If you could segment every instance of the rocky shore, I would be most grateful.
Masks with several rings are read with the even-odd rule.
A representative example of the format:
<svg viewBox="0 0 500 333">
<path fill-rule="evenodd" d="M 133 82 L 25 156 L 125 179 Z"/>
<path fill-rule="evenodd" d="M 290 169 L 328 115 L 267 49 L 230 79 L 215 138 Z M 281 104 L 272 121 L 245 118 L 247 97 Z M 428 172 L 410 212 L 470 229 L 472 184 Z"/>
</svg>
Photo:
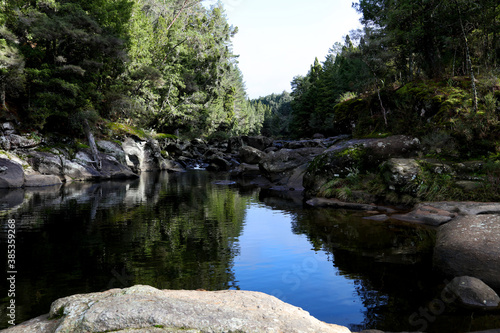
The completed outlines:
<svg viewBox="0 0 500 333">
<path fill-rule="evenodd" d="M 55 333 L 139 332 L 144 333 L 177 332 L 190 332 L 194 333 L 209 332 L 238 332 L 337 333 L 351 333 L 349 329 L 343 326 L 326 323 L 318 320 L 302 309 L 283 302 L 272 296 L 259 292 L 232 290 L 216 291 L 194 290 L 159 290 L 149 286 L 138 285 L 125 289 L 113 289 L 103 292 L 75 295 L 59 299 L 52 303 L 49 313 L 1 331 L 7 333 Z M 446 301 L 456 301 L 465 306 L 477 309 L 485 309 L 498 307 L 499 297 L 479 280 L 468 277 L 456 278 L 446 286 Z M 377 330 L 368 330 L 361 333 L 384 333 Z M 487 333 L 498 332 L 494 330 Z"/>
<path fill-rule="evenodd" d="M 67 182 L 136 178 L 141 172 L 156 171 L 181 172 L 192 168 L 231 173 L 232 177 L 253 185 L 305 198 L 309 206 L 366 211 L 369 219 L 421 224 L 438 230 L 433 258 L 434 266 L 451 278 L 463 279 L 449 285 L 462 306 L 486 310 L 499 310 L 500 269 L 500 203 L 491 202 L 455 201 L 429 201 L 421 200 L 440 191 L 452 189 L 461 195 L 474 197 L 486 191 L 489 179 L 484 169 L 485 161 L 449 162 L 424 157 L 425 147 L 418 139 L 405 136 L 365 139 L 354 139 L 344 136 L 293 141 L 275 140 L 261 136 L 243 136 L 220 141 L 139 138 L 133 135 L 117 137 L 115 141 L 98 139 L 99 162 L 94 161 L 90 149 L 64 138 L 46 138 L 17 134 L 10 123 L 0 124 L 0 189 L 13 189 L 60 185 Z M 347 328 L 319 322 L 303 311 L 263 294 L 231 291 L 222 292 L 160 291 L 150 287 L 138 286 L 125 290 L 112 290 L 102 293 L 72 296 L 55 302 L 52 306 L 50 317 L 40 317 L 12 328 L 7 332 L 99 332 L 106 331 L 129 332 L 173 332 L 180 328 L 192 332 L 224 332 L 228 331 L 259 332 L 277 331 L 290 332 L 350 332 Z M 180 311 L 178 317 L 165 314 L 164 308 Z"/>
</svg>

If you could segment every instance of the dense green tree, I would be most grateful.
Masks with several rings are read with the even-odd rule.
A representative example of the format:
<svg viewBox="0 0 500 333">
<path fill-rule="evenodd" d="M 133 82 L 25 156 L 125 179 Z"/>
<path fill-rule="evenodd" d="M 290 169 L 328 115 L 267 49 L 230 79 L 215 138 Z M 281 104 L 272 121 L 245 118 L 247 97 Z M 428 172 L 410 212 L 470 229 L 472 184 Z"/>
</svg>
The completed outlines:
<svg viewBox="0 0 500 333">
<path fill-rule="evenodd" d="M 237 28 L 229 25 L 220 2 L 210 8 L 203 6 L 200 0 L 70 0 L 31 1 L 11 0 L 0 2 L 0 91 L 1 107 L 6 110 L 9 104 L 15 105 L 23 123 L 32 128 L 73 132 L 88 128 L 85 124 L 104 119 L 149 128 L 158 131 L 179 133 L 190 136 L 210 135 L 216 131 L 235 134 L 259 133 L 265 114 L 258 110 L 247 100 L 242 76 L 232 51 L 231 39 L 237 32 Z"/>
<path fill-rule="evenodd" d="M 262 134 L 270 136 L 276 136 L 288 137 L 291 135 L 290 128 L 290 124 L 292 108 L 291 107 L 292 96 L 288 92 L 284 91 L 280 94 L 272 94 L 267 96 L 252 100 L 252 103 L 257 110 L 259 114 L 264 114 L 264 119 L 262 131 Z"/>
</svg>

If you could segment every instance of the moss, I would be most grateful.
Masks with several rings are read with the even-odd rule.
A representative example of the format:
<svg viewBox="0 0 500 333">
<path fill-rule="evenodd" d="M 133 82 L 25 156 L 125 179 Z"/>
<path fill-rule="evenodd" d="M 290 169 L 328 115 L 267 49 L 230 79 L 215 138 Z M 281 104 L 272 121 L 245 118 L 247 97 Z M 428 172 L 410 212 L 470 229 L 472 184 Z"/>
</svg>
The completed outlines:
<svg viewBox="0 0 500 333">
<path fill-rule="evenodd" d="M 140 139 L 144 139 L 148 138 L 148 136 L 144 130 L 128 125 L 116 122 L 110 122 L 106 124 L 106 126 L 111 132 L 112 136 L 134 135 L 140 138 Z"/>
<path fill-rule="evenodd" d="M 75 143 L 75 148 L 78 150 L 85 149 L 89 149 L 90 147 L 91 146 L 78 142 Z"/>
<path fill-rule="evenodd" d="M 175 140 L 179 138 L 175 135 L 171 134 L 160 133 L 158 133 L 154 135 L 153 138 L 157 140 L 161 140 L 170 139 Z"/>
<path fill-rule="evenodd" d="M 65 308 L 63 306 L 58 309 L 58 311 L 52 316 L 48 318 L 51 320 L 56 320 L 62 318 L 64 316 L 64 312 Z"/>
</svg>

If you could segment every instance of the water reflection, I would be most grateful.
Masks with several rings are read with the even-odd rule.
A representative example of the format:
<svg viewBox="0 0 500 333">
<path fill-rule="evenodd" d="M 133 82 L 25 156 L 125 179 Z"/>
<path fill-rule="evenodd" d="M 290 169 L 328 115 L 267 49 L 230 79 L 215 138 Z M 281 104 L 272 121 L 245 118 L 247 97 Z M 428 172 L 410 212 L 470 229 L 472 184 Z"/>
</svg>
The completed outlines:
<svg viewBox="0 0 500 333">
<path fill-rule="evenodd" d="M 227 176 L 198 171 L 181 174 L 147 173 L 137 180 L 94 183 L 77 183 L 34 190 L 17 190 L 1 192 L 2 218 L 0 225 L 1 257 L 5 263 L 6 249 L 6 222 L 8 218 L 16 218 L 18 231 L 17 256 L 17 319 L 24 320 L 47 312 L 53 300 L 67 295 L 146 284 L 163 289 L 242 289 L 266 292 L 305 309 L 320 320 L 348 326 L 355 332 L 370 328 L 391 331 L 412 331 L 418 328 L 410 325 L 408 318 L 435 298 L 444 286 L 444 278 L 433 271 L 430 260 L 435 231 L 402 223 L 369 221 L 359 214 L 339 210 L 303 208 L 300 194 L 264 191 L 228 181 Z M 466 332 L 465 326 L 478 330 L 495 327 L 499 315 L 485 316 L 446 312 L 430 323 L 429 332 Z M 2 294 L 0 301 L 2 314 L 8 301 Z M 0 290 L 7 290 L 4 278 L 0 283 Z M 8 326 L 5 319 L 1 318 L 0 328 Z"/>
</svg>

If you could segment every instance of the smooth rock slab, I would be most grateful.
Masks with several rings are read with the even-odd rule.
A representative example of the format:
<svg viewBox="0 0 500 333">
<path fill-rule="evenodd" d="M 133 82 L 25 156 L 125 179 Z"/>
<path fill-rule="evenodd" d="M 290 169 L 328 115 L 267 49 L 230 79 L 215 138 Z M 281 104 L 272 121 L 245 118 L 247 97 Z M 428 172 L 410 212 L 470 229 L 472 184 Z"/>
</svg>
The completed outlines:
<svg viewBox="0 0 500 333">
<path fill-rule="evenodd" d="M 434 251 L 434 264 L 445 273 L 454 276 L 470 276 L 478 278 L 496 290 L 500 290 L 500 215 L 466 215 L 457 217 L 448 223 L 439 227 L 437 237 L 436 245 Z"/>
<path fill-rule="evenodd" d="M 27 187 L 40 187 L 57 185 L 61 185 L 62 183 L 61 179 L 58 176 L 54 175 L 38 175 L 34 174 L 32 175 L 25 175 L 25 181 L 24 186 Z"/>
<path fill-rule="evenodd" d="M 311 316 L 304 310 L 283 302 L 272 296 L 257 292 L 231 290 L 210 292 L 204 291 L 168 290 L 159 290 L 149 286 L 136 286 L 126 289 L 114 289 L 104 292 L 69 296 L 55 301 L 51 307 L 50 316 L 58 318 L 55 325 L 49 325 L 43 316 L 6 330 L 5 333 L 34 332 L 32 325 L 37 325 L 37 332 L 79 333 L 108 332 L 125 332 L 129 331 L 140 332 L 287 332 L 311 332 L 350 333 L 346 327 L 324 323 Z"/>
</svg>

